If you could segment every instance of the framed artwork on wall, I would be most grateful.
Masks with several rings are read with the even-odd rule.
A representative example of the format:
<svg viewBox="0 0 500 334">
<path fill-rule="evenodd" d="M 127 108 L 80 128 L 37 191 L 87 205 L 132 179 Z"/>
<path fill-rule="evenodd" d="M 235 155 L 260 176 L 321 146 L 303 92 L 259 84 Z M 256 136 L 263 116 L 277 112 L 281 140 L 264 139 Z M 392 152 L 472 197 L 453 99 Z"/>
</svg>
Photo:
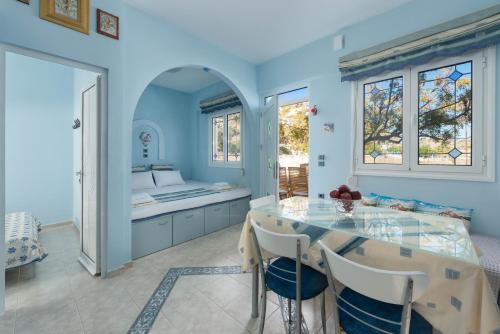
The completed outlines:
<svg viewBox="0 0 500 334">
<path fill-rule="evenodd" d="M 89 0 L 40 0 L 40 18 L 66 27 L 89 35 Z"/>
<path fill-rule="evenodd" d="M 119 17 L 111 14 L 100 9 L 97 9 L 97 33 L 119 40 Z"/>
</svg>

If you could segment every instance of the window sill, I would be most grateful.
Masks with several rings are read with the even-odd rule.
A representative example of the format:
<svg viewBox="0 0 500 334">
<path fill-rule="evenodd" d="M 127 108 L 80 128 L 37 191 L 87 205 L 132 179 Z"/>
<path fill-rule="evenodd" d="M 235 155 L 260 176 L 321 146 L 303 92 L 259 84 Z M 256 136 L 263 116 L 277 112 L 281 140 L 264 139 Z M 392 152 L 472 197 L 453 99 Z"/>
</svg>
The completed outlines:
<svg viewBox="0 0 500 334">
<path fill-rule="evenodd" d="M 241 169 L 242 168 L 242 164 L 240 163 L 226 163 L 220 162 L 222 163 L 216 163 L 213 162 L 209 163 L 208 167 L 225 168 Z"/>
<path fill-rule="evenodd" d="M 487 182 L 495 182 L 496 180 L 494 173 L 490 174 L 484 173 L 479 173 L 475 174 L 469 173 L 450 173 L 428 172 L 405 171 L 391 170 L 393 171 L 373 170 L 356 170 L 352 175 L 359 176 L 369 176 L 392 177 L 406 178 L 427 179 L 443 180 L 464 181 Z"/>
</svg>

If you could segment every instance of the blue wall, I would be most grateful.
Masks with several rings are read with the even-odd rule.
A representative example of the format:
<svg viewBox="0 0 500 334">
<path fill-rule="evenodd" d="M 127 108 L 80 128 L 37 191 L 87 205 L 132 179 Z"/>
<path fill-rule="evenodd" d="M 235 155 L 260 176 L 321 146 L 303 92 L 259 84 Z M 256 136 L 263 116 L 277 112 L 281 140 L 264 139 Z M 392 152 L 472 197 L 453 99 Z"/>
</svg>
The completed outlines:
<svg viewBox="0 0 500 334">
<path fill-rule="evenodd" d="M 111 270 L 118 269 L 131 260 L 131 227 L 130 223 L 131 205 L 131 141 L 133 116 L 138 100 L 149 83 L 158 75 L 171 68 L 189 65 L 207 66 L 231 82 L 231 86 L 241 94 L 252 115 L 251 129 L 255 133 L 259 132 L 256 114 L 258 103 L 255 66 L 216 47 L 159 20 L 125 5 L 121 0 L 93 0 L 91 4 L 91 35 L 85 35 L 55 24 L 39 19 L 39 1 L 33 1 L 30 7 L 16 1 L 0 1 L 0 42 L 13 44 L 104 68 L 108 73 L 108 170 L 107 181 L 108 185 L 107 204 L 108 208 L 107 225 L 107 262 L 104 269 Z M 117 41 L 95 33 L 96 7 L 120 16 L 121 40 Z M 258 184 L 258 159 L 253 159 L 255 166 L 252 170 L 252 184 Z M 257 148 L 252 148 L 253 157 L 258 155 Z"/>
<path fill-rule="evenodd" d="M 498 4 L 498 0 L 446 0 L 440 1 L 421 0 L 408 3 L 391 11 L 344 29 L 339 33 L 344 34 L 346 48 L 339 52 L 332 51 L 333 37 L 329 36 L 263 64 L 258 67 L 258 89 L 263 94 L 294 83 L 305 82 L 309 83 L 311 104 L 319 105 L 319 114 L 310 120 L 310 138 L 311 172 L 310 187 L 311 195 L 315 197 L 319 193 L 326 193 L 335 186 L 345 182 L 350 174 L 350 163 L 352 154 L 350 150 L 352 126 L 351 119 L 351 83 L 341 83 L 337 66 L 339 56 L 399 37 L 490 6 Z M 375 192 L 390 195 L 421 199 L 433 202 L 465 207 L 475 208 L 472 225 L 473 230 L 500 236 L 500 210 L 498 206 L 500 195 L 500 183 L 470 182 L 363 176 L 358 178 L 359 188 L 364 192 Z M 323 122 L 335 122 L 335 132 L 332 136 L 322 130 Z M 316 163 L 318 154 L 326 154 L 326 168 L 318 168 Z M 500 79 L 500 50 L 497 49 L 497 80 Z M 497 139 L 500 131 L 500 117 L 496 117 Z M 500 145 L 497 145 L 497 162 L 500 155 Z M 500 85 L 497 85 L 497 96 L 500 96 Z M 500 107 L 500 99 L 497 98 L 497 111 Z M 498 162 L 496 177 L 500 177 Z"/>
<path fill-rule="evenodd" d="M 165 159 L 158 161 L 157 149 L 157 143 L 153 142 L 150 148 L 150 154 L 148 158 L 144 159 L 138 145 L 139 141 L 135 132 L 132 139 L 134 148 L 133 153 L 132 162 L 134 166 L 139 165 L 157 163 L 164 163 L 173 164 L 175 168 L 180 170 L 184 179 L 192 179 L 192 160 L 191 152 L 194 142 L 193 134 L 194 130 L 192 112 L 189 107 L 190 99 L 189 94 L 153 85 L 149 85 L 139 100 L 134 116 L 134 120 L 147 120 L 152 121 L 158 125 L 162 130 L 165 138 Z"/>
<path fill-rule="evenodd" d="M 223 181 L 250 187 L 250 174 L 248 173 L 251 168 L 251 156 L 246 154 L 249 150 L 249 143 L 252 141 L 249 135 L 250 131 L 247 123 L 251 121 L 244 120 L 244 129 L 243 148 L 244 146 L 243 167 L 245 170 L 245 175 L 241 176 L 241 168 L 221 167 L 217 167 L 209 166 L 209 145 L 208 124 L 209 118 L 207 114 L 202 114 L 199 105 L 201 100 L 212 97 L 231 90 L 231 88 L 224 82 L 222 81 L 192 94 L 190 98 L 191 102 L 191 111 L 195 117 L 195 126 L 194 133 L 196 137 L 196 141 L 192 151 L 193 157 L 193 178 L 197 180 L 213 182 L 218 182 Z"/>
<path fill-rule="evenodd" d="M 72 205 L 73 157 L 72 125 L 73 117 L 73 70 L 67 67 L 8 53 L 6 61 L 7 74 L 6 79 L 6 178 L 6 212 L 27 211 L 40 218 L 42 225 L 69 221 L 73 219 Z M 45 84 L 51 79 L 52 85 Z"/>
</svg>

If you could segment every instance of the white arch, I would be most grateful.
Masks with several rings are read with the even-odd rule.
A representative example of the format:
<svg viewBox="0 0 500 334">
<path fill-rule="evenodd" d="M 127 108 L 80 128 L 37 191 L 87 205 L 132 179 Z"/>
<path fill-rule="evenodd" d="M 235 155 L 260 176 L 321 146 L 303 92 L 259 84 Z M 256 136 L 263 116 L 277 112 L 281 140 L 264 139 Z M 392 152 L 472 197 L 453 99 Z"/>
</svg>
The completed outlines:
<svg viewBox="0 0 500 334">
<path fill-rule="evenodd" d="M 160 160 L 165 159 L 165 141 L 164 134 L 162 130 L 155 122 L 148 120 L 134 120 L 133 123 L 133 129 L 134 129 L 141 126 L 148 126 L 152 128 L 157 132 L 158 138 L 158 159 Z"/>
</svg>

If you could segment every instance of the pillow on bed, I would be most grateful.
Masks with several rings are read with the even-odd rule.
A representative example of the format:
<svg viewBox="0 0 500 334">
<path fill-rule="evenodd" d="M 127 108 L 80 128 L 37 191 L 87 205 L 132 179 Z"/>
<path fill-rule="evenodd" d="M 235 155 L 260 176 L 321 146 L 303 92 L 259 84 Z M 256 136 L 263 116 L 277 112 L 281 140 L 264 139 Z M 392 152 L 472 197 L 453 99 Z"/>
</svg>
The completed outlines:
<svg viewBox="0 0 500 334">
<path fill-rule="evenodd" d="M 174 170 L 174 166 L 172 165 L 165 165 L 153 164 L 152 166 L 151 164 L 151 169 L 154 170 L 166 170 L 170 171 Z"/>
<path fill-rule="evenodd" d="M 162 171 L 154 170 L 153 173 L 154 177 L 157 187 L 162 187 L 176 185 L 180 185 L 185 184 L 185 182 L 182 178 L 180 171 L 176 170 L 177 171 Z"/>
<path fill-rule="evenodd" d="M 155 189 L 156 187 L 152 176 L 152 172 L 151 171 L 147 171 L 145 172 L 138 172 L 132 173 L 132 187 L 133 191 L 138 190 Z"/>
<path fill-rule="evenodd" d="M 143 172 L 147 171 L 147 169 L 145 165 L 139 165 L 141 166 L 136 166 L 132 167 L 132 172 L 134 173 L 139 172 Z"/>
</svg>

